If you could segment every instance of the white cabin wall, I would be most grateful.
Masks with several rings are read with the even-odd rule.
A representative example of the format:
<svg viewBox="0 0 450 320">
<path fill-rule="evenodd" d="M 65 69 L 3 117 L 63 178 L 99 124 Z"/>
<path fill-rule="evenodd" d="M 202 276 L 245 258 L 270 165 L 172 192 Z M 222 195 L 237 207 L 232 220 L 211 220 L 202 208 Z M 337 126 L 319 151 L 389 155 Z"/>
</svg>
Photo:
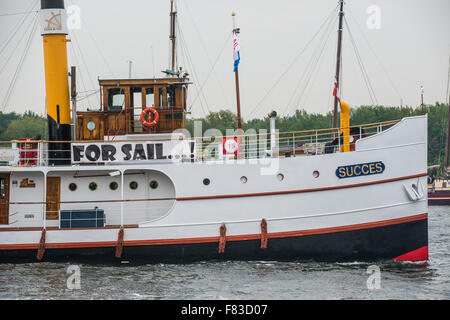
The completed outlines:
<svg viewBox="0 0 450 320">
<path fill-rule="evenodd" d="M 9 226 L 14 227 L 43 227 L 43 218 L 45 210 L 45 205 L 43 204 L 44 194 L 44 174 L 41 172 L 16 172 L 12 171 L 10 178 L 10 209 Z M 19 186 L 24 179 L 28 179 L 29 183 L 34 182 L 35 186 L 24 188 Z M 16 204 L 19 202 L 27 202 L 27 204 Z"/>
</svg>

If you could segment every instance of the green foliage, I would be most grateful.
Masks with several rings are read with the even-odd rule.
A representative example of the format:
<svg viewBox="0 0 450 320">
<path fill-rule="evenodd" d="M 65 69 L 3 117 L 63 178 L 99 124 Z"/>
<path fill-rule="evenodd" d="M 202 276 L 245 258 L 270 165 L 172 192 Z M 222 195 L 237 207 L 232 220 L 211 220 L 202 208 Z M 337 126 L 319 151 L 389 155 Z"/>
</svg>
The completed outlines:
<svg viewBox="0 0 450 320">
<path fill-rule="evenodd" d="M 448 105 L 441 103 L 437 103 L 434 105 L 428 105 L 424 106 L 424 111 L 428 116 L 428 165 L 444 165 L 445 157 L 446 136 L 448 113 Z M 421 107 L 415 109 L 410 107 L 378 106 L 362 106 L 350 109 L 350 124 L 355 125 L 373 123 L 394 120 L 398 120 L 405 117 L 421 115 L 422 111 Z M 325 114 L 312 114 L 308 113 L 304 110 L 297 110 L 294 115 L 281 117 L 279 115 L 276 120 L 276 125 L 280 132 L 332 128 L 332 112 Z M 226 129 L 230 129 L 237 128 L 237 118 L 235 114 L 227 110 L 222 110 L 218 112 L 213 112 L 203 119 L 197 119 L 187 120 L 186 128 L 192 133 L 193 121 L 202 121 L 203 132 L 210 128 L 215 128 L 220 130 L 224 134 Z M 244 131 L 252 128 L 256 130 L 264 129 L 269 130 L 269 119 L 267 115 L 264 119 L 253 119 L 243 122 L 243 127 Z"/>
<path fill-rule="evenodd" d="M 447 129 L 448 109 L 447 104 L 435 103 L 435 105 L 424 105 L 424 111 L 428 116 L 428 165 L 444 165 Z M 15 113 L 0 113 L 0 141 L 7 141 L 17 139 L 34 137 L 39 134 L 46 140 L 46 118 L 29 111 L 22 115 Z M 405 117 L 423 114 L 421 108 L 380 106 L 361 106 L 350 110 L 350 125 L 355 125 L 400 119 Z M 332 113 L 322 114 L 310 114 L 303 110 L 298 110 L 291 116 L 277 117 L 276 124 L 280 132 L 287 131 L 297 131 L 313 129 L 330 128 L 332 124 Z M 218 112 L 213 112 L 201 119 L 186 119 L 186 129 L 193 134 L 194 121 L 201 121 L 203 131 L 214 128 L 225 134 L 227 129 L 237 129 L 237 116 L 229 110 L 222 110 Z M 257 130 L 264 129 L 269 130 L 269 117 L 261 119 L 253 119 L 243 122 L 244 131 L 251 128 Z"/>
<path fill-rule="evenodd" d="M 46 125 L 46 119 L 30 111 L 28 111 L 21 115 L 14 113 L 8 113 L 6 114 L 0 113 L 0 141 L 4 141 L 15 140 L 22 138 L 32 138 L 40 135 L 42 139 L 46 139 L 45 129 Z"/>
</svg>

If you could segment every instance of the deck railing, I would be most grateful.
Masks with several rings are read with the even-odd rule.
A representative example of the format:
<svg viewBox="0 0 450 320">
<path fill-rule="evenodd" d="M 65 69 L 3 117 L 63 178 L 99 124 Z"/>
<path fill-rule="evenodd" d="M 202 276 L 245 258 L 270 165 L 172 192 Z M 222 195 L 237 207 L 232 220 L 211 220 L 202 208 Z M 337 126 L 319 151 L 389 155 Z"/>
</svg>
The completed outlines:
<svg viewBox="0 0 450 320">
<path fill-rule="evenodd" d="M 72 144 L 99 144 L 117 145 L 118 150 L 124 143 L 159 144 L 183 142 L 195 143 L 193 150 L 187 150 L 188 154 L 178 157 L 163 156 L 164 160 L 183 161 L 193 162 L 198 161 L 207 161 L 234 158 L 245 159 L 252 159 L 276 157 L 305 156 L 310 156 L 344 151 L 344 138 L 341 134 L 343 128 L 319 129 L 283 132 L 276 132 L 248 130 L 239 134 L 238 130 L 233 130 L 231 134 L 200 137 L 190 137 L 180 138 L 179 134 L 172 138 L 158 139 L 121 140 L 81 141 L 71 141 Z M 8 141 L 0 141 L 0 165 L 7 166 L 16 166 L 30 167 L 49 166 L 51 162 L 48 157 L 49 144 L 59 145 L 54 141 L 41 141 L 29 139 Z M 401 120 L 388 121 L 354 126 L 350 126 L 349 145 L 349 151 L 353 151 L 357 140 L 379 133 L 391 127 Z M 231 139 L 236 141 L 239 148 L 236 152 L 224 149 L 224 141 Z M 146 160 L 145 156 L 138 159 L 143 161 L 162 160 L 156 156 Z M 104 164 L 101 158 L 93 163 Z M 81 165 L 88 163 L 82 161 L 77 163 Z M 54 160 L 63 160 L 51 158 Z"/>
</svg>

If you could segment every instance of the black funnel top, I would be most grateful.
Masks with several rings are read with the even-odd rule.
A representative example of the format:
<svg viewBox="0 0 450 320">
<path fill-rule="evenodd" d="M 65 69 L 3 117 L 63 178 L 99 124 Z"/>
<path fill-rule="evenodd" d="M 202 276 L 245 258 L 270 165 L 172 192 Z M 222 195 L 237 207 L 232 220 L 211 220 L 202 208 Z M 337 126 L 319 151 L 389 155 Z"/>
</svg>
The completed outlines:
<svg viewBox="0 0 450 320">
<path fill-rule="evenodd" d="M 64 0 L 41 0 L 41 9 L 64 9 Z"/>
</svg>

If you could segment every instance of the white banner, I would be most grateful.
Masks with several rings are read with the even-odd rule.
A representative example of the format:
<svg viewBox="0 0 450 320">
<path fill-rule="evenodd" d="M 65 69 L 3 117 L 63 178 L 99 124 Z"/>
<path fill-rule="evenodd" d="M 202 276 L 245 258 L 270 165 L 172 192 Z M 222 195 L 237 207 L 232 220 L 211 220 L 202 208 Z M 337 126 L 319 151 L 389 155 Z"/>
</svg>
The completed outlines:
<svg viewBox="0 0 450 320">
<path fill-rule="evenodd" d="M 168 140 L 169 141 L 135 142 L 114 142 L 72 143 L 71 147 L 72 151 L 72 163 L 136 163 L 160 161 L 169 161 L 178 162 L 184 160 L 195 158 L 195 142 L 190 140 Z"/>
<path fill-rule="evenodd" d="M 19 150 L 17 149 L 0 148 L 0 162 L 7 162 L 9 166 L 10 165 L 17 165 L 20 157 Z"/>
<path fill-rule="evenodd" d="M 40 11 L 39 16 L 40 14 L 41 25 L 42 29 L 41 30 L 41 35 L 48 34 L 68 34 L 67 21 L 67 15 L 65 9 L 45 9 Z"/>
</svg>

